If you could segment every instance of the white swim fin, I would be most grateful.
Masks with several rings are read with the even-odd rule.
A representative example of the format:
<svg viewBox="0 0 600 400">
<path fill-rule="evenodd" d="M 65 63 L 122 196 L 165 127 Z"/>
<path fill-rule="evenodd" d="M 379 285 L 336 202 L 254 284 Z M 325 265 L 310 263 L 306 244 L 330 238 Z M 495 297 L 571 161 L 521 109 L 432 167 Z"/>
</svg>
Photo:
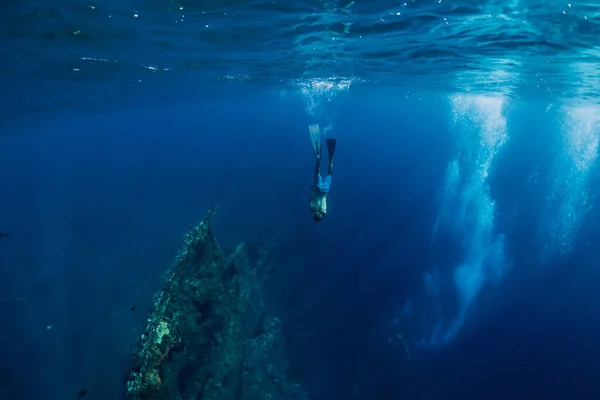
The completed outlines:
<svg viewBox="0 0 600 400">
<path fill-rule="evenodd" d="M 311 124 L 313 125 L 309 125 L 309 129 L 311 142 L 315 155 L 321 154 L 321 138 L 320 129 L 318 124 Z"/>
</svg>

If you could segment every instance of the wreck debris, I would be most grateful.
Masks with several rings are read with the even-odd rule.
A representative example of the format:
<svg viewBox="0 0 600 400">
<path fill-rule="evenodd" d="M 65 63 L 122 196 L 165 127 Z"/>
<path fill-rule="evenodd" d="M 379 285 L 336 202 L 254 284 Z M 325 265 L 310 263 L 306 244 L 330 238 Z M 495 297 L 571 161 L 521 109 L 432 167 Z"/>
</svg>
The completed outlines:
<svg viewBox="0 0 600 400">
<path fill-rule="evenodd" d="M 289 382 L 286 375 L 287 361 L 285 354 L 281 319 L 272 315 L 261 291 L 273 267 L 262 254 L 256 262 L 250 261 L 245 247 L 242 243 L 230 254 L 225 254 L 212 234 L 211 223 L 217 207 L 209 211 L 202 221 L 188 233 L 173 266 L 166 276 L 162 289 L 156 295 L 153 309 L 135 355 L 126 388 L 126 400 L 178 400 L 182 399 L 223 400 L 305 400 L 307 396 L 299 385 Z"/>
</svg>

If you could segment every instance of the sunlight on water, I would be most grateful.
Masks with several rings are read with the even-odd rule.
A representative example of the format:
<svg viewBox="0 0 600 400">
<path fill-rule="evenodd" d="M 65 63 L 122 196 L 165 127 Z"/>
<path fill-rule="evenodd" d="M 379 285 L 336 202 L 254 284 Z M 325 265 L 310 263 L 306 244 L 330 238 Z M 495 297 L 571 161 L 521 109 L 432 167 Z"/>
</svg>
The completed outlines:
<svg viewBox="0 0 600 400">
<path fill-rule="evenodd" d="M 332 78 L 318 79 L 313 79 L 301 80 L 297 82 L 297 88 L 298 86 L 305 100 L 306 106 L 306 110 L 309 115 L 314 116 L 324 104 L 330 102 L 341 92 L 347 92 L 350 88 L 353 82 L 353 78 L 340 78 L 330 77 Z"/>
<path fill-rule="evenodd" d="M 502 113 L 504 108 L 505 98 L 500 96 L 488 96 L 480 95 L 472 96 L 458 95 L 451 98 L 451 103 L 453 111 L 453 122 L 459 126 L 469 126 L 473 133 L 464 135 L 461 139 L 467 141 L 462 150 L 467 150 L 471 156 L 475 156 L 475 165 L 481 181 L 487 179 L 492 161 L 498 151 L 508 140 L 506 125 L 506 120 Z M 477 139 L 472 137 L 477 134 Z"/>
<path fill-rule="evenodd" d="M 597 97 L 600 92 L 597 41 L 600 28 L 599 6 L 593 2 L 574 4 L 538 0 L 426 1 L 417 0 L 394 2 L 379 0 L 364 2 L 333 0 L 278 2 L 266 0 L 239 2 L 173 0 L 165 2 L 145 2 L 113 1 L 90 4 L 84 2 L 47 0 L 43 2 L 3 2 L 2 36 L 8 56 L 3 65 L 6 102 L 13 112 L 41 109 L 57 109 L 66 105 L 76 107 L 126 102 L 122 85 L 129 84 L 128 96 L 146 98 L 146 89 L 167 97 L 167 90 L 177 96 L 187 92 L 191 81 L 198 88 L 217 82 L 240 83 L 279 90 L 311 78 L 353 76 L 354 87 L 366 82 L 372 85 L 438 93 L 497 93 L 522 99 L 557 94 L 567 97 Z M 60 101 L 43 93 L 65 93 Z M 586 76 L 573 72 L 572 68 L 586 69 Z M 69 88 L 56 91 L 55 86 L 64 84 Z"/>
<path fill-rule="evenodd" d="M 539 230 L 539 236 L 544 242 L 544 250 L 542 254 L 542 263 L 555 252 L 564 255 L 571 253 L 574 239 L 580 225 L 592 206 L 590 199 L 589 174 L 597 158 L 600 139 L 600 105 L 581 105 L 565 106 L 561 110 L 563 114 L 562 133 L 564 151 L 556 161 L 552 190 L 546 205 L 546 211 Z"/>
<path fill-rule="evenodd" d="M 589 91 L 593 91 L 597 92 L 600 88 L 600 70 L 598 62 L 573 62 L 569 67 L 572 83 L 575 88 L 574 98 L 587 100 Z M 588 49 L 584 51 L 585 56 L 596 60 L 600 59 L 600 49 L 595 48 L 593 49 Z M 594 96 L 592 101 L 596 99 Z"/>
<path fill-rule="evenodd" d="M 519 75 L 517 71 L 523 67 L 521 62 L 515 57 L 511 59 L 499 58 L 490 58 L 486 59 L 485 64 L 495 67 L 493 71 L 483 74 L 478 71 L 465 71 L 457 75 L 455 79 L 457 87 L 462 87 L 477 94 L 477 88 L 486 88 L 487 91 L 497 93 L 503 96 L 511 96 L 518 82 Z M 504 97 L 489 97 L 489 95 L 483 95 L 482 98 L 486 98 L 486 101 L 503 101 Z"/>
<path fill-rule="evenodd" d="M 600 107 L 594 105 L 571 108 L 573 109 L 565 108 L 566 120 L 564 126 L 564 131 L 566 150 L 576 169 L 578 171 L 584 174 L 588 172 L 596 159 L 598 154 L 600 114 Z"/>
<path fill-rule="evenodd" d="M 451 340 L 461 328 L 473 303 L 487 280 L 498 280 L 503 274 L 507 265 L 504 252 L 504 236 L 494 233 L 494 224 L 496 208 L 487 181 L 494 158 L 508 139 L 506 120 L 504 116 L 505 98 L 500 96 L 470 95 L 455 95 L 450 98 L 454 128 L 459 144 L 459 157 L 448 165 L 439 216 L 434 227 L 434 235 L 442 228 L 450 229 L 454 236 L 461 239 L 464 252 L 463 263 L 454 269 L 453 277 L 459 301 L 455 318 L 449 322 L 440 321 L 429 330 L 427 337 L 422 339 L 420 344 L 429 347 L 439 346 Z"/>
</svg>

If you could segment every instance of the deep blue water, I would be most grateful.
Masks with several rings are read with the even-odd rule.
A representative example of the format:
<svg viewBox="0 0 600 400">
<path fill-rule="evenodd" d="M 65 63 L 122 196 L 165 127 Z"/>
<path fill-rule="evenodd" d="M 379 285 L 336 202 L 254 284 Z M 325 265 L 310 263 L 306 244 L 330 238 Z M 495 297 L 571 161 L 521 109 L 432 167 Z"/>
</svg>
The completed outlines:
<svg viewBox="0 0 600 400">
<path fill-rule="evenodd" d="M 136 338 L 141 334 L 151 302 L 187 231 L 214 204 L 220 205 L 213 229 L 224 248 L 259 240 L 275 246 L 287 298 L 283 313 L 291 377 L 309 390 L 313 399 L 596 399 L 600 394 L 600 296 L 598 212 L 600 118 L 597 41 L 600 21 L 597 4 L 578 2 L 489 1 L 474 6 L 464 1 L 275 2 L 257 1 L 125 1 L 71 2 L 5 1 L 0 7 L 3 46 L 0 127 L 0 231 L 11 235 L 0 239 L 0 399 L 69 399 L 88 386 L 87 399 L 120 399 Z M 307 127 L 314 122 L 337 141 L 335 170 L 328 202 L 329 215 L 317 225 L 307 208 L 314 163 Z"/>
</svg>

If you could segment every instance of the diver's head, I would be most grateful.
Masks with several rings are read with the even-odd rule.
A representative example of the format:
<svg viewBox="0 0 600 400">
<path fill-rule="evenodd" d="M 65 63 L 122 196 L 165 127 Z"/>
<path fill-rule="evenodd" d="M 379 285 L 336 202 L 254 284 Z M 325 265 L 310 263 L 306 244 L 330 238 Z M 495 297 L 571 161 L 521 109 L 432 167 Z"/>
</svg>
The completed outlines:
<svg viewBox="0 0 600 400">
<path fill-rule="evenodd" d="M 313 219 L 314 219 L 315 222 L 320 222 L 323 218 L 326 215 L 318 210 L 314 215 Z"/>
</svg>

